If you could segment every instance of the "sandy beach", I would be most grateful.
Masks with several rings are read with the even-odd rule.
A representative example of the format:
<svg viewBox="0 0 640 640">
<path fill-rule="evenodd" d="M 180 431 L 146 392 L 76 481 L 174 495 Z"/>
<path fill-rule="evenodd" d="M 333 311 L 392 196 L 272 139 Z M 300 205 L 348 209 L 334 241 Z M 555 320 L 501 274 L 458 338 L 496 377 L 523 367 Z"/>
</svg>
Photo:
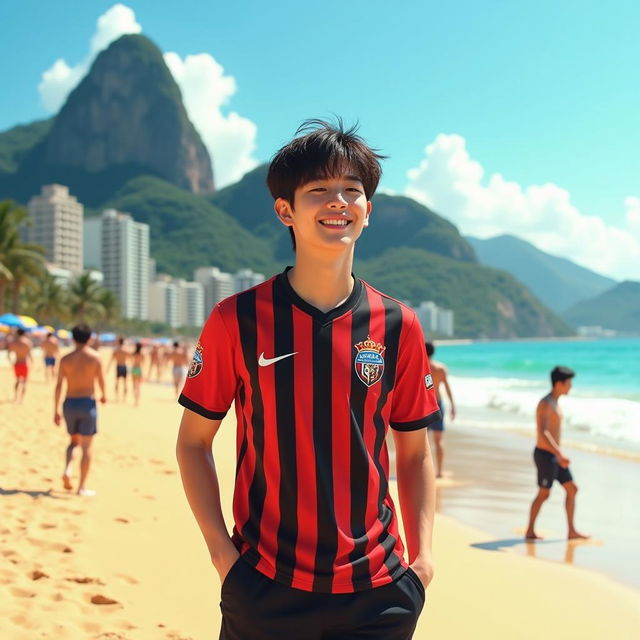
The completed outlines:
<svg viewBox="0 0 640 640">
<path fill-rule="evenodd" d="M 23 405 L 13 405 L 13 375 L 2 355 L 0 367 L 0 636 L 4 640 L 68 639 L 89 640 L 207 640 L 219 637 L 219 582 L 182 492 L 173 449 L 181 408 L 176 404 L 170 383 L 144 383 L 140 407 L 110 402 L 99 408 L 99 424 L 89 485 L 98 495 L 88 499 L 63 490 L 60 479 L 67 437 L 65 428 L 53 425 L 53 383 L 45 384 L 41 363 L 36 360 Z M 526 554 L 510 545 L 492 549 L 500 534 L 479 520 L 475 528 L 468 525 L 473 509 L 460 510 L 454 503 L 479 500 L 501 518 L 502 495 L 484 497 L 478 489 L 483 467 L 489 469 L 482 443 L 461 430 L 450 442 L 452 463 L 454 448 L 465 452 L 440 487 L 440 508 L 435 531 L 436 572 L 415 638 L 491 639 L 590 638 L 636 639 L 640 623 L 640 592 L 598 571 Z M 234 419 L 228 416 L 214 447 L 229 524 L 235 458 Z M 577 516 L 586 502 L 607 500 L 605 492 L 589 495 L 585 489 Z M 511 528 L 522 523 L 515 517 L 508 517 L 502 538 L 517 536 Z M 519 477 L 504 464 L 499 467 L 502 476 Z M 534 486 L 521 489 L 530 501 Z M 552 532 L 556 539 L 562 523 L 557 521 Z M 472 464 L 478 466 L 477 473 L 464 473 Z M 113 371 L 107 381 L 111 400 Z"/>
</svg>

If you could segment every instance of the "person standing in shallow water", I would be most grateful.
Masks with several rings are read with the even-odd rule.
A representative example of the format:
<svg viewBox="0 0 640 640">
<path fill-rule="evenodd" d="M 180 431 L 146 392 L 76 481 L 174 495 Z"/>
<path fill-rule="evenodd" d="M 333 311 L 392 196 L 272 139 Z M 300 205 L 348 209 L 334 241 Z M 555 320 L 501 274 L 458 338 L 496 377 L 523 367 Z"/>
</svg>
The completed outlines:
<svg viewBox="0 0 640 640">
<path fill-rule="evenodd" d="M 80 470 L 80 476 L 77 493 L 83 496 L 91 496 L 96 493 L 85 486 L 91 463 L 91 448 L 93 437 L 97 432 L 97 414 L 95 398 L 95 385 L 97 384 L 101 392 L 100 403 L 106 403 L 105 386 L 101 362 L 97 351 L 88 346 L 92 331 L 87 325 L 78 325 L 71 331 L 76 348 L 60 360 L 54 398 L 54 424 L 60 426 L 62 419 L 60 404 L 63 384 L 66 380 L 66 395 L 62 409 L 70 439 L 66 452 L 65 467 L 62 478 L 64 489 L 72 490 L 71 475 L 74 449 L 79 446 L 82 451 Z"/>
<path fill-rule="evenodd" d="M 566 493 L 565 504 L 569 539 L 585 539 L 589 537 L 577 531 L 574 524 L 575 508 L 575 500 L 578 488 L 574 481 L 569 467 L 570 461 L 560 449 L 562 415 L 558 402 L 560 397 L 569 393 L 575 372 L 566 366 L 556 366 L 551 372 L 552 390 L 538 402 L 536 413 L 537 434 L 534 460 L 537 468 L 538 492 L 530 508 L 530 516 L 526 534 L 527 541 L 543 539 L 535 533 L 535 523 L 543 504 L 549 497 L 553 483 L 556 480 L 562 485 Z"/>
</svg>

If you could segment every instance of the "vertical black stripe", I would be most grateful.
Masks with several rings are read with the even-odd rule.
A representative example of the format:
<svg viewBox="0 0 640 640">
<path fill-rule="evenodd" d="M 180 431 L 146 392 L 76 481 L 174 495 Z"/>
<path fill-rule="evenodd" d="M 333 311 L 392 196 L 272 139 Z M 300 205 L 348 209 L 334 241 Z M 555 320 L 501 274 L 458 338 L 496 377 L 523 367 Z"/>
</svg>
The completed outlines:
<svg viewBox="0 0 640 640">
<path fill-rule="evenodd" d="M 325 327 L 314 317 L 312 330 L 313 350 L 313 429 L 316 466 L 317 508 L 317 520 L 318 524 L 313 591 L 331 592 L 333 579 L 333 566 L 337 551 L 337 528 L 335 515 L 332 460 L 332 326 L 329 322 Z"/>
<path fill-rule="evenodd" d="M 380 453 L 384 442 L 386 426 L 382 417 L 382 410 L 387 400 L 389 392 L 393 389 L 395 383 L 399 348 L 403 318 L 401 308 L 395 301 L 382 297 L 385 314 L 385 328 L 384 343 L 386 347 L 385 352 L 385 369 L 382 381 L 382 387 L 374 418 L 374 422 L 376 426 L 376 439 L 374 453 L 374 460 L 379 473 L 380 485 L 378 499 L 378 508 L 379 516 L 384 528 L 377 541 L 385 550 L 385 565 L 392 576 L 400 563 L 398 558 L 392 553 L 398 540 L 387 530 L 393 518 L 391 511 L 383 502 L 388 490 L 388 479 L 385 474 L 380 459 Z"/>
<path fill-rule="evenodd" d="M 370 588 L 370 564 L 366 552 L 368 537 L 366 533 L 365 521 L 368 496 L 368 455 L 364 439 L 365 411 L 365 403 L 369 387 L 359 377 L 353 364 L 356 353 L 354 345 L 368 338 L 370 330 L 371 311 L 366 294 L 353 314 L 352 321 L 351 346 L 352 351 L 351 358 L 352 365 L 350 402 L 351 412 L 351 456 L 350 460 L 351 504 L 351 528 L 355 546 L 350 555 L 353 572 L 352 582 L 360 589 Z"/>
<path fill-rule="evenodd" d="M 251 391 L 253 442 L 256 453 L 255 469 L 248 496 L 249 518 L 242 528 L 241 536 L 253 549 L 257 549 L 260 536 L 260 526 L 266 493 L 266 483 L 264 469 L 264 410 L 257 368 L 257 326 L 256 291 L 251 289 L 237 296 L 237 313 L 240 341 L 245 364 L 250 376 Z"/>
<path fill-rule="evenodd" d="M 275 394 L 279 457 L 279 467 L 281 471 L 279 499 L 280 521 L 278 531 L 278 548 L 276 560 L 276 569 L 282 577 L 289 575 L 293 578 L 293 565 L 296 559 L 296 544 L 298 532 L 297 513 L 297 469 L 294 386 L 295 355 L 275 363 Z M 273 287 L 274 324 L 274 357 L 294 353 L 293 308 L 287 297 L 283 295 L 280 287 Z"/>
<path fill-rule="evenodd" d="M 242 425 L 243 429 L 241 445 L 238 454 L 236 465 L 236 474 L 235 472 L 236 481 L 245 456 L 248 446 L 247 433 L 247 424 L 245 408 L 245 399 L 246 401 L 245 387 L 242 381 L 240 381 L 238 392 L 238 397 L 242 411 Z"/>
</svg>

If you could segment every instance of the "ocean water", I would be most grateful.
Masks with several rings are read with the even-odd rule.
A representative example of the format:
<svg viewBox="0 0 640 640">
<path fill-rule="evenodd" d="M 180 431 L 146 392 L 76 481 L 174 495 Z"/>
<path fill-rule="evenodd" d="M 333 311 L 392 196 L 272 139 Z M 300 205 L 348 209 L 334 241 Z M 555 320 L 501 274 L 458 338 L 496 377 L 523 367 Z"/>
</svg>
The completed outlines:
<svg viewBox="0 0 640 640">
<path fill-rule="evenodd" d="M 448 368 L 453 394 L 461 416 L 466 412 L 465 423 L 480 428 L 533 430 L 536 404 L 550 389 L 549 373 L 555 365 L 567 365 L 576 371 L 571 393 L 560 400 L 564 417 L 563 440 L 588 448 L 640 456 L 640 339 L 608 339 L 604 340 L 569 340 L 480 342 L 464 344 L 436 345 L 435 359 L 444 363 Z"/>
</svg>

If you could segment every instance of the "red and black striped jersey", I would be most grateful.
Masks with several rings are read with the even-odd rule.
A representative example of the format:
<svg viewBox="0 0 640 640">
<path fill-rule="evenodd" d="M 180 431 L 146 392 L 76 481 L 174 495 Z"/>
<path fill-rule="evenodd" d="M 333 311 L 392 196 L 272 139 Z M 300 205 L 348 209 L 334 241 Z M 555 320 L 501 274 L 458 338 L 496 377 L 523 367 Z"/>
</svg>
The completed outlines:
<svg viewBox="0 0 640 640">
<path fill-rule="evenodd" d="M 234 526 L 233 539 L 245 558 L 266 576 L 294 588 L 315 592 L 346 593 L 384 585 L 398 577 L 406 568 L 395 509 L 389 493 L 389 457 L 385 437 L 389 428 L 406 431 L 424 428 L 439 417 L 422 331 L 414 311 L 357 279 L 351 294 L 343 304 L 325 314 L 296 295 L 285 272 L 258 286 L 224 300 L 214 308 L 203 329 L 179 403 L 208 419 L 223 419 L 234 400 L 237 420 L 236 478 L 233 502 Z"/>
</svg>

